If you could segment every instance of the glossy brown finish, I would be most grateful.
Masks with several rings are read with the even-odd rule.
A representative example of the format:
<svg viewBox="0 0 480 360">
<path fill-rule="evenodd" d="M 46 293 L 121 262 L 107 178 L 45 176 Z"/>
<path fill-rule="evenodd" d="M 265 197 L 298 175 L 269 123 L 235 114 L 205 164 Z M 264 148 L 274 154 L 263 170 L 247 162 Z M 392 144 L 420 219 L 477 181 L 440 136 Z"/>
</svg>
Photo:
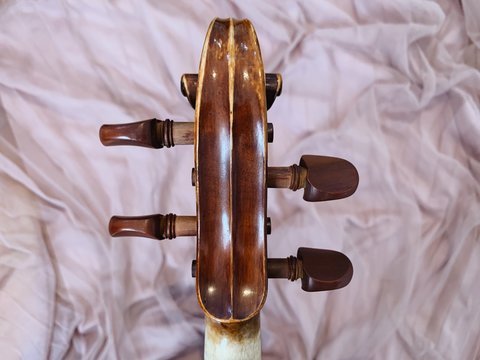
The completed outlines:
<svg viewBox="0 0 480 360">
<path fill-rule="evenodd" d="M 132 123 L 109 125 L 103 125 L 100 129 L 100 139 L 103 145 L 108 146 L 124 145 L 143 146 L 141 147 L 155 148 L 172 147 L 176 145 L 186 145 L 194 143 L 194 124 L 187 122 L 175 122 L 171 120 L 163 120 L 152 119 Z"/>
<path fill-rule="evenodd" d="M 349 162 L 343 159 L 332 157 L 306 155 L 302 157 L 307 159 L 309 168 L 296 165 L 295 164 L 289 167 L 267 167 L 267 188 L 288 188 L 294 191 L 305 188 L 304 198 L 308 201 L 322 201 L 339 199 L 347 197 L 353 194 L 358 186 L 358 174 L 354 166 Z M 195 184 L 194 180 L 196 175 L 194 168 L 192 171 L 192 185 Z M 306 166 L 307 162 L 300 162 Z"/>
<path fill-rule="evenodd" d="M 276 74 L 267 73 L 265 76 L 266 102 L 267 106 L 267 111 L 272 106 L 276 98 L 281 95 L 283 82 L 280 74 Z M 181 90 L 182 94 L 186 97 L 193 108 L 195 108 L 198 82 L 198 74 L 183 74 L 181 78 L 180 85 Z"/>
<path fill-rule="evenodd" d="M 272 230 L 271 219 L 270 217 L 267 217 L 266 222 L 266 234 L 269 235 L 270 235 Z"/>
<path fill-rule="evenodd" d="M 347 285 L 350 281 L 353 275 L 353 268 L 349 259 L 343 254 L 337 251 L 309 248 L 298 248 L 297 257 L 291 256 L 285 259 L 268 259 L 268 278 L 282 278 L 292 280 L 302 279 L 302 289 L 307 292 L 326 291 L 338 289 Z"/>
<path fill-rule="evenodd" d="M 257 314 L 265 301 L 267 281 L 266 272 L 266 191 L 267 131 L 264 72 L 256 35 L 249 21 L 216 20 L 211 24 L 205 43 L 200 67 L 196 103 L 196 122 L 195 155 L 198 227 L 197 242 L 197 294 L 200 304 L 207 315 L 219 321 L 227 322 L 245 320 Z"/>
<path fill-rule="evenodd" d="M 304 189 L 304 200 L 319 201 L 339 199 L 353 194 L 358 185 L 358 174 L 354 166 L 346 160 L 330 157 L 303 155 L 299 164 L 288 167 L 267 167 L 267 142 L 273 142 L 273 125 L 266 122 L 266 113 L 282 90 L 282 77 L 278 74 L 265 74 L 254 28 L 248 20 L 216 19 L 210 25 L 204 45 L 198 74 L 185 74 L 181 80 L 181 91 L 195 109 L 195 123 L 165 121 L 154 119 L 128 124 L 101 126 L 100 135 L 103 145 L 136 145 L 154 148 L 171 147 L 178 144 L 194 144 L 195 167 L 192 171 L 192 183 L 196 188 L 197 216 L 155 215 L 132 217 L 112 217 L 109 227 L 112 236 L 140 236 L 158 239 L 171 239 L 177 236 L 197 236 L 196 260 L 192 261 L 192 276 L 196 277 L 196 288 L 198 301 L 206 316 L 205 357 L 222 359 L 233 353 L 236 358 L 260 359 L 261 354 L 259 313 L 266 299 L 267 278 L 301 279 L 304 291 L 321 291 L 337 289 L 348 284 L 353 274 L 352 264 L 346 256 L 335 251 L 299 247 L 297 255 L 282 259 L 266 259 L 266 237 L 271 231 L 271 220 L 266 217 L 267 187 L 296 189 Z"/>
<path fill-rule="evenodd" d="M 266 95 L 267 111 L 272 106 L 276 98 L 280 96 L 282 92 L 283 84 L 282 76 L 279 74 L 268 74 L 267 72 L 266 77 Z"/>
<path fill-rule="evenodd" d="M 340 199 L 347 197 L 353 194 L 358 187 L 359 179 L 358 173 L 354 165 L 346 160 L 334 157 L 307 155 L 302 155 L 299 165 L 307 170 L 305 189 L 303 198 L 307 201 L 320 201 Z"/>
<path fill-rule="evenodd" d="M 233 319 L 246 319 L 258 314 L 266 298 L 267 292 L 266 249 L 266 213 L 267 197 L 266 179 L 267 157 L 267 123 L 265 93 L 265 74 L 256 35 L 253 27 L 248 20 L 235 22 L 234 32 L 235 52 L 232 102 L 233 106 L 233 116 L 231 120 L 232 136 L 232 183 L 233 249 L 232 258 L 234 263 L 233 284 Z"/>
<path fill-rule="evenodd" d="M 155 215 L 139 216 L 133 217 L 113 216 L 110 221 L 109 226 L 109 231 L 111 236 L 116 237 L 132 236 L 145 237 L 159 240 L 168 239 L 172 239 L 178 236 L 195 236 L 197 231 L 196 216 L 177 216 L 174 214 L 161 215 L 160 213 Z"/>
<path fill-rule="evenodd" d="M 267 259 L 268 278 L 279 279 L 287 279 L 293 281 L 298 279 L 302 279 L 302 289 L 307 292 L 328 291 L 338 289 L 344 287 L 350 282 L 353 275 L 353 267 L 349 258 L 342 253 L 336 251 L 311 248 L 299 248 L 297 252 L 297 257 L 291 256 L 287 258 L 271 258 Z M 192 261 L 192 277 L 196 276 L 196 261 Z"/>
<path fill-rule="evenodd" d="M 268 143 L 273 143 L 274 137 L 274 127 L 272 123 L 267 123 L 267 139 Z"/>
<path fill-rule="evenodd" d="M 180 81 L 180 87 L 182 95 L 186 97 L 193 109 L 194 107 L 195 109 L 198 83 L 198 74 L 183 74 Z"/>
<path fill-rule="evenodd" d="M 196 134 L 195 151 L 197 206 L 198 225 L 197 244 L 197 297 L 206 314 L 221 319 L 230 319 L 233 315 L 233 303 L 231 289 L 233 281 L 233 265 L 231 257 L 232 248 L 231 189 L 230 161 L 231 151 L 229 81 L 229 66 L 227 58 L 229 34 L 228 25 L 223 22 L 215 21 L 210 26 L 204 46 L 200 68 L 199 84 L 196 102 Z"/>
<path fill-rule="evenodd" d="M 124 124 L 104 125 L 100 128 L 99 136 L 101 141 L 104 146 L 116 146 L 123 145 L 138 146 L 154 148 L 172 147 L 176 145 L 194 145 L 194 122 L 175 122 L 171 120 L 162 120 L 152 119 L 138 122 Z M 273 142 L 274 132 L 272 123 L 267 123 L 267 132 L 268 142 Z"/>
<path fill-rule="evenodd" d="M 358 173 L 355 167 L 348 161 L 340 158 L 332 157 L 308 155 L 301 156 L 300 166 L 294 165 L 287 167 L 268 167 L 267 178 L 267 184 L 269 188 L 289 188 L 294 191 L 300 188 L 304 188 L 304 200 L 312 202 L 341 199 L 352 195 L 358 187 L 359 179 Z"/>
<path fill-rule="evenodd" d="M 302 262 L 302 266 L 303 272 L 302 277 L 302 289 L 307 292 L 324 291 L 332 290 L 341 288 L 347 285 L 353 277 L 353 267 L 351 262 L 347 256 L 340 252 L 329 250 L 309 248 L 300 247 L 297 252 L 297 259 Z"/>
</svg>

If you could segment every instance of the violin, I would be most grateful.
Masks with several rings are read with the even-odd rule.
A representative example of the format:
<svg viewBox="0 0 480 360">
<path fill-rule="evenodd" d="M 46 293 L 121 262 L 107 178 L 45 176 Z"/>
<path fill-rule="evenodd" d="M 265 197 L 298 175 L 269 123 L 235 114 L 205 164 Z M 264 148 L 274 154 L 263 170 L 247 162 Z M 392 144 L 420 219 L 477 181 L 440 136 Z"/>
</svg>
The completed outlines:
<svg viewBox="0 0 480 360">
<path fill-rule="evenodd" d="M 302 289 L 308 292 L 325 291 L 342 288 L 350 282 L 353 274 L 352 264 L 346 255 L 337 251 L 300 247 L 296 255 L 281 259 L 267 257 L 267 236 L 271 231 L 271 222 L 267 215 L 267 188 L 303 189 L 303 199 L 312 202 L 340 199 L 353 195 L 358 185 L 359 178 L 356 168 L 346 160 L 334 157 L 307 155 L 301 156 L 299 163 L 286 167 L 268 167 L 268 143 L 273 142 L 273 125 L 267 122 L 267 111 L 282 92 L 282 77 L 278 74 L 265 74 L 259 45 L 253 25 L 248 20 L 220 19 L 216 18 L 209 26 L 202 52 L 198 74 L 183 74 L 180 84 L 181 91 L 195 110 L 194 122 L 178 122 L 154 119 L 126 124 L 102 125 L 99 138 L 104 145 L 133 145 L 154 148 L 168 148 L 178 145 L 194 145 L 194 166 L 192 170 L 192 183 L 196 191 L 196 214 L 192 216 L 178 216 L 174 214 L 129 217 L 113 216 L 108 224 L 111 236 L 140 236 L 159 240 L 185 236 L 196 236 L 196 254 L 192 264 L 192 275 L 195 279 L 198 303 L 205 315 L 205 359 L 261 359 L 260 324 L 260 312 L 266 300 L 268 278 L 300 279 Z"/>
</svg>

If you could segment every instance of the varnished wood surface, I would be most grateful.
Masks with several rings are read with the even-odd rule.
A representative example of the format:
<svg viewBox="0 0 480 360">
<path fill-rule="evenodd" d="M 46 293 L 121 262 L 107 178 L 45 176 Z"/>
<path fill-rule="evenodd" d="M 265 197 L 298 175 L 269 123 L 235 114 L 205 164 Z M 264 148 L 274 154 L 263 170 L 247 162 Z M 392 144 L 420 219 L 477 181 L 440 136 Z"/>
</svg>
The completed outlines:
<svg viewBox="0 0 480 360">
<path fill-rule="evenodd" d="M 267 186 L 270 188 L 288 188 L 294 191 L 298 189 L 304 188 L 304 200 L 313 202 L 318 201 L 335 200 L 344 198 L 353 194 L 358 187 L 359 179 L 358 173 L 355 167 L 347 160 L 335 157 L 308 155 L 303 155 L 300 160 L 300 165 L 293 165 L 289 167 L 268 167 L 267 174 Z"/>
<path fill-rule="evenodd" d="M 183 74 L 180 81 L 180 88 L 182 93 L 187 99 L 192 107 L 195 108 L 196 102 L 196 98 L 198 83 L 198 74 Z"/>
<path fill-rule="evenodd" d="M 353 274 L 353 267 L 351 262 L 347 256 L 340 252 L 322 249 L 306 248 L 298 248 L 297 257 L 302 263 L 303 274 L 302 275 L 302 289 L 309 292 L 322 291 L 327 291 L 341 288 L 345 286 L 351 281 Z"/>
<path fill-rule="evenodd" d="M 197 235 L 197 259 L 192 262 L 192 275 L 196 276 L 197 297 L 206 317 L 205 357 L 209 359 L 256 359 L 261 357 L 259 312 L 265 301 L 267 289 L 267 276 L 273 278 L 302 279 L 302 289 L 309 291 L 333 290 L 347 285 L 353 274 L 352 264 L 346 256 L 336 251 L 307 248 L 299 248 L 297 255 L 284 259 L 266 259 L 266 236 L 271 230 L 270 219 L 266 217 L 267 187 L 297 189 L 304 188 L 304 200 L 319 201 L 339 199 L 353 194 L 358 185 L 358 174 L 354 166 L 346 160 L 331 157 L 303 155 L 298 166 L 267 168 L 267 142 L 273 142 L 273 125 L 266 122 L 266 111 L 282 92 L 282 77 L 278 74 L 264 74 L 260 51 L 253 27 L 248 20 L 216 19 L 211 24 L 206 37 L 198 74 L 185 74 L 181 81 L 182 92 L 195 109 L 195 123 L 189 123 L 153 119 L 134 123 L 102 126 L 100 136 L 103 145 L 133 145 L 157 148 L 170 147 L 179 144 L 194 144 L 195 166 L 192 172 L 192 182 L 196 187 L 197 209 L 196 216 L 154 215 L 135 217 L 112 217 L 109 228 L 111 236 L 139 236 L 160 239 Z"/>
<path fill-rule="evenodd" d="M 165 215 L 159 214 L 154 215 L 138 216 L 131 217 L 121 216 L 113 216 L 109 223 L 109 231 L 112 237 L 117 237 L 134 236 L 145 237 L 159 240 L 168 239 L 173 239 L 179 236 L 195 236 L 197 231 L 197 220 L 195 216 L 178 216 L 174 214 L 169 214 Z"/>
<path fill-rule="evenodd" d="M 249 319 L 258 313 L 266 297 L 266 187 L 267 133 L 264 74 L 260 52 L 253 28 L 249 21 L 221 20 L 217 19 L 211 25 L 205 43 L 200 67 L 196 101 L 195 155 L 198 228 L 197 241 L 197 297 L 207 316 L 227 322 Z"/>
<path fill-rule="evenodd" d="M 307 170 L 304 195 L 303 198 L 307 201 L 321 201 L 341 199 L 352 195 L 357 189 L 359 181 L 359 176 L 355 166 L 346 160 L 334 157 L 307 155 L 302 155 L 299 165 Z"/>
<path fill-rule="evenodd" d="M 176 145 L 194 145 L 194 122 L 175 122 L 172 120 L 163 120 L 151 119 L 132 123 L 118 124 L 106 124 L 101 127 L 99 133 L 100 140 L 104 146 L 115 146 L 124 145 L 139 146 L 151 148 L 155 148 L 172 147 Z M 273 124 L 267 123 L 267 134 L 268 142 L 273 142 L 274 134 Z"/>
<path fill-rule="evenodd" d="M 301 247 L 297 252 L 297 257 L 291 256 L 285 259 L 269 258 L 267 263 L 268 265 L 268 278 L 281 278 L 288 279 L 292 281 L 299 279 L 302 281 L 302 289 L 307 292 L 328 291 L 339 289 L 347 285 L 350 281 L 353 275 L 353 267 L 351 262 L 347 256 L 340 252 L 330 250 Z"/>
<path fill-rule="evenodd" d="M 268 167 L 267 174 L 267 186 L 270 188 L 288 188 L 295 191 L 300 188 L 305 188 L 305 183 L 307 170 L 297 165 L 293 165 L 289 167 Z"/>
<path fill-rule="evenodd" d="M 267 73 L 265 76 L 265 83 L 266 99 L 267 109 L 270 109 L 274 102 L 276 98 L 281 95 L 283 84 L 282 78 L 280 74 L 276 74 Z M 181 84 L 180 86 L 182 94 L 186 97 L 193 108 L 195 108 L 196 100 L 196 94 L 198 83 L 198 74 L 183 74 L 181 78 Z"/>
<path fill-rule="evenodd" d="M 100 128 L 99 135 L 102 144 L 106 146 L 129 145 L 146 147 L 151 148 L 155 148 L 172 147 L 176 145 L 188 145 L 194 143 L 194 124 L 190 122 L 175 122 L 169 119 L 165 120 L 150 119 L 132 123 L 108 125 L 104 125 Z"/>
</svg>

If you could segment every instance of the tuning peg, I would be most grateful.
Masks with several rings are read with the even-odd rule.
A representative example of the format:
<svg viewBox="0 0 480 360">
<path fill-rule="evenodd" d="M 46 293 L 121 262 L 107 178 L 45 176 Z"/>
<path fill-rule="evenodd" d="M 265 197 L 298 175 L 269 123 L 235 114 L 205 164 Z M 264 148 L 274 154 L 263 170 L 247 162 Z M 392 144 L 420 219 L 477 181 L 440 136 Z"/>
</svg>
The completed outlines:
<svg viewBox="0 0 480 360">
<path fill-rule="evenodd" d="M 103 145 L 107 146 L 122 145 L 131 145 L 155 148 L 172 147 L 176 145 L 189 145 L 194 143 L 194 124 L 191 122 L 175 122 L 169 119 L 165 120 L 150 119 L 148 120 L 125 124 L 103 125 L 100 129 L 100 139 Z"/>
<path fill-rule="evenodd" d="M 267 176 L 267 186 L 270 188 L 288 188 L 294 191 L 300 188 L 305 188 L 303 199 L 307 201 L 322 201 L 340 199 L 347 197 L 353 194 L 358 186 L 359 178 L 356 168 L 348 161 L 340 158 L 332 157 L 308 155 L 303 155 L 300 160 L 299 165 L 293 165 L 289 167 L 268 167 Z"/>
<path fill-rule="evenodd" d="M 196 105 L 196 95 L 198 83 L 198 74 L 183 74 L 181 77 L 180 86 L 181 92 L 184 97 L 186 97 L 193 109 Z"/>
<path fill-rule="evenodd" d="M 267 235 L 270 235 L 271 233 L 272 227 L 271 222 L 271 218 L 269 217 L 267 217 L 266 222 L 266 231 Z"/>
<path fill-rule="evenodd" d="M 283 82 L 281 74 L 273 74 L 267 73 L 266 76 L 266 93 L 267 111 L 272 106 L 276 98 L 280 96 L 282 92 L 283 84 Z"/>
<path fill-rule="evenodd" d="M 195 216 L 178 216 L 172 213 L 165 215 L 160 214 L 134 217 L 113 216 L 110 221 L 109 226 L 110 235 L 114 237 L 131 236 L 145 237 L 159 240 L 168 239 L 173 239 L 179 236 L 196 236 L 197 232 Z"/>
<path fill-rule="evenodd" d="M 293 281 L 299 279 L 302 281 L 302 290 L 309 292 L 334 290 L 346 286 L 350 281 L 353 275 L 353 267 L 351 262 L 347 256 L 337 251 L 302 247 L 297 250 L 297 257 L 291 256 L 285 259 L 267 259 L 268 278 L 285 278 Z"/>
<path fill-rule="evenodd" d="M 280 74 L 267 73 L 265 76 L 266 104 L 268 109 L 272 106 L 276 98 L 281 95 L 282 89 L 282 78 Z M 198 82 L 198 74 L 185 74 L 181 76 L 180 86 L 182 94 L 186 97 L 193 108 L 195 108 L 196 102 L 196 97 Z"/>
<path fill-rule="evenodd" d="M 151 119 L 132 123 L 105 125 L 101 126 L 99 134 L 100 140 L 104 146 L 128 145 L 139 146 L 158 149 L 165 147 L 169 148 L 178 145 L 190 145 L 194 144 L 194 122 L 175 122 L 169 119 L 163 120 Z M 269 143 L 273 142 L 273 124 L 267 123 L 267 137 Z"/>
</svg>

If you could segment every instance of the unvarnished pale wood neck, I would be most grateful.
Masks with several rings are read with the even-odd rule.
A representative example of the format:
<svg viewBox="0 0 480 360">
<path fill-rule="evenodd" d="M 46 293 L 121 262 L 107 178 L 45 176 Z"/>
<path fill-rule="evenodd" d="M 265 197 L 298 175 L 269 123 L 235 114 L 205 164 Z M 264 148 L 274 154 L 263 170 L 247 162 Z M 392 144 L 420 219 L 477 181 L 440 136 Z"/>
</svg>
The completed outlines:
<svg viewBox="0 0 480 360">
<path fill-rule="evenodd" d="M 260 322 L 259 315 L 255 315 L 252 319 L 238 323 L 228 324 L 218 322 L 206 317 L 205 322 L 205 337 L 204 360 L 261 360 Z"/>
</svg>

